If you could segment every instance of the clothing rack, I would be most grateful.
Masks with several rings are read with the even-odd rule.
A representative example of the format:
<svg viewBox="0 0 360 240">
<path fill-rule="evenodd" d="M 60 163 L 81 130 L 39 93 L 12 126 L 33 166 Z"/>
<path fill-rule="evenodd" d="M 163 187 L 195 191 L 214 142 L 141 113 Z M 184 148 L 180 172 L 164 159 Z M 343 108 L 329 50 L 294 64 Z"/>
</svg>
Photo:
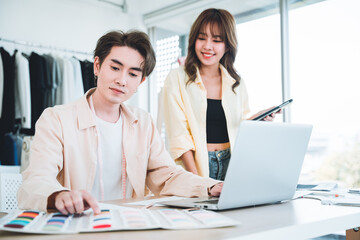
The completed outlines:
<svg viewBox="0 0 360 240">
<path fill-rule="evenodd" d="M 21 45 L 33 47 L 40 48 L 44 48 L 48 49 L 53 50 L 78 54 L 90 56 L 94 55 L 93 54 L 88 52 L 79 51 L 63 48 L 52 46 L 43 45 L 41 44 L 24 41 L 13 40 L 0 37 L 0 41 L 16 44 Z"/>
</svg>

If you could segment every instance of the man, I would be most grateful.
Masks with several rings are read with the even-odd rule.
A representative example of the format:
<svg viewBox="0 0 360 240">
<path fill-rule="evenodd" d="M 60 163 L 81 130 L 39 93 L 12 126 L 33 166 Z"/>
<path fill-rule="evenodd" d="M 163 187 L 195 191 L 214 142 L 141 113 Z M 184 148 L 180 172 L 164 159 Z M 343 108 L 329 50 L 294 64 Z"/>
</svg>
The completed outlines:
<svg viewBox="0 0 360 240">
<path fill-rule="evenodd" d="M 64 214 L 80 213 L 90 207 L 96 213 L 100 212 L 97 200 L 106 200 L 136 197 L 144 197 L 146 185 L 154 195 L 175 195 L 187 197 L 191 197 L 208 195 L 217 196 L 221 193 L 222 184 L 210 179 L 196 176 L 176 166 L 167 152 L 149 114 L 139 109 L 125 106 L 123 102 L 129 99 L 134 93 L 138 87 L 153 70 L 156 62 L 155 55 L 147 35 L 138 31 L 131 31 L 126 33 L 119 31 L 114 31 L 106 34 L 99 39 L 94 54 L 94 73 L 96 77 L 97 87 L 88 91 L 82 98 L 73 103 L 46 109 L 37 122 L 35 136 L 32 146 L 29 166 L 23 173 L 23 182 L 18 192 L 19 208 L 45 210 L 56 209 Z"/>
</svg>

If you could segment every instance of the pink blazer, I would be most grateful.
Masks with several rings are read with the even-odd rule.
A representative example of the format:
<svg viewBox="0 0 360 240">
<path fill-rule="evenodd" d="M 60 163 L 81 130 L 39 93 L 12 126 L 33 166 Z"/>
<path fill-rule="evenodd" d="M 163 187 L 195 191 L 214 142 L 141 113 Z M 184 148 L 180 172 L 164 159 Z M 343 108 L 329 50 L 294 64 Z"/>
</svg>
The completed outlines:
<svg viewBox="0 0 360 240">
<path fill-rule="evenodd" d="M 23 181 L 18 191 L 18 203 L 20 209 L 35 209 L 43 211 L 47 211 L 47 199 L 54 192 L 65 190 L 77 190 L 84 189 L 91 192 L 94 182 L 97 163 L 97 143 L 96 126 L 87 99 L 96 89 L 91 89 L 80 99 L 75 102 L 46 109 L 37 122 L 35 136 L 31 148 L 29 167 L 22 173 Z M 123 120 L 123 140 L 124 150 L 127 161 L 127 174 L 134 190 L 133 197 L 143 197 L 146 185 L 154 195 L 174 195 L 188 197 L 207 196 L 209 187 L 219 182 L 211 179 L 199 177 L 188 172 L 176 165 L 166 150 L 162 140 L 149 114 L 143 110 L 126 106 L 121 103 L 121 116 Z"/>
</svg>

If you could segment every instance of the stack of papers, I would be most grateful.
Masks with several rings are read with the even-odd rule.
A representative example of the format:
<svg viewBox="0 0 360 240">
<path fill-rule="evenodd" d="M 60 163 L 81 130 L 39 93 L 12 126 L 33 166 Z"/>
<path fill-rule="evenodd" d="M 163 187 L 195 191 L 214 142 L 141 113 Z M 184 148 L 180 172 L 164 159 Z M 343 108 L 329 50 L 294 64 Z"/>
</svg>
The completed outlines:
<svg viewBox="0 0 360 240">
<path fill-rule="evenodd" d="M 322 204 L 327 205 L 335 205 L 350 206 L 354 206 L 359 207 L 360 205 L 360 195 L 356 194 L 352 194 L 342 191 L 321 192 L 315 191 L 299 191 L 299 193 L 302 193 L 302 198 L 307 198 L 320 200 Z"/>
<path fill-rule="evenodd" d="M 336 183 L 324 182 L 326 183 L 312 184 L 298 184 L 297 186 L 297 190 L 301 190 L 318 191 L 330 191 L 337 188 L 338 187 L 337 183 Z"/>
</svg>

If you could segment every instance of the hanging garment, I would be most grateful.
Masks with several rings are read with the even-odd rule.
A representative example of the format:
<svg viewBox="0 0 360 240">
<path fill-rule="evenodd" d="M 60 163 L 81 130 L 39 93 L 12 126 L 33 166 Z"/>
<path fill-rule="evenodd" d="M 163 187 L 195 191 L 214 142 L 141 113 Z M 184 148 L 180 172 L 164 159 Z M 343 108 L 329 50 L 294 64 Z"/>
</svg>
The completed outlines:
<svg viewBox="0 0 360 240">
<path fill-rule="evenodd" d="M 0 117 L 1 119 L 2 109 L 3 96 L 4 80 L 4 76 L 3 63 L 2 58 L 0 53 Z"/>
<path fill-rule="evenodd" d="M 64 88 L 63 87 L 64 69 L 65 60 L 61 57 L 57 56 L 55 56 L 56 70 L 57 75 L 56 76 L 56 82 L 55 101 L 55 105 L 59 105 L 63 104 L 63 98 L 62 100 Z"/>
<path fill-rule="evenodd" d="M 57 69 L 56 60 L 53 56 L 49 55 L 43 55 L 44 59 L 45 58 L 48 70 L 49 76 L 49 77 L 47 80 L 47 88 L 49 92 L 48 98 L 47 107 L 51 107 L 55 105 L 55 95 L 57 84 Z"/>
<path fill-rule="evenodd" d="M 63 62 L 63 77 L 61 85 L 60 85 L 58 100 L 57 104 L 63 104 L 70 103 L 73 99 L 73 95 L 74 79 L 74 69 L 73 65 L 69 59 L 64 57 Z"/>
<path fill-rule="evenodd" d="M 94 71 L 93 67 L 93 63 L 87 60 L 83 61 L 80 61 L 81 67 L 82 77 L 84 89 L 84 92 L 86 92 L 90 89 L 94 87 L 95 87 L 94 75 L 93 71 Z"/>
<path fill-rule="evenodd" d="M 25 133 L 29 135 L 34 135 L 35 131 L 35 124 L 38 119 L 43 111 L 45 107 L 46 91 L 46 66 L 45 59 L 37 53 L 32 52 L 29 59 L 30 80 L 31 90 L 31 130 Z"/>
<path fill-rule="evenodd" d="M 15 135 L 11 133 L 4 136 L 3 137 L 3 144 L 1 144 L 0 159 L 1 165 L 14 165 L 19 166 L 21 162 L 22 139 L 19 135 Z"/>
<path fill-rule="evenodd" d="M 59 67 L 58 61 L 58 57 L 56 56 L 52 56 L 54 60 L 54 67 L 52 87 L 52 97 L 53 105 L 51 106 L 55 106 L 56 104 L 56 97 L 57 89 L 59 85 L 59 82 L 61 82 L 62 75 L 61 70 Z"/>
<path fill-rule="evenodd" d="M 14 75 L 14 59 L 10 55 L 4 48 L 0 48 L 1 56 L 3 64 L 4 84 L 3 96 L 2 103 L 2 112 L 0 122 L 0 136 L 2 136 L 6 133 L 10 133 L 10 132 L 14 131 L 15 113 L 15 104 Z"/>
<path fill-rule="evenodd" d="M 84 90 L 82 76 L 81 70 L 81 66 L 79 60 L 73 57 L 69 59 L 71 63 L 73 66 L 74 76 L 74 80 L 72 84 L 72 90 L 71 102 L 76 100 L 80 98 L 84 95 Z"/>
<path fill-rule="evenodd" d="M 15 118 L 20 119 L 21 123 L 21 127 L 29 129 L 31 128 L 31 95 L 30 82 L 29 63 L 28 59 L 20 52 L 16 52 L 15 55 Z"/>
</svg>

